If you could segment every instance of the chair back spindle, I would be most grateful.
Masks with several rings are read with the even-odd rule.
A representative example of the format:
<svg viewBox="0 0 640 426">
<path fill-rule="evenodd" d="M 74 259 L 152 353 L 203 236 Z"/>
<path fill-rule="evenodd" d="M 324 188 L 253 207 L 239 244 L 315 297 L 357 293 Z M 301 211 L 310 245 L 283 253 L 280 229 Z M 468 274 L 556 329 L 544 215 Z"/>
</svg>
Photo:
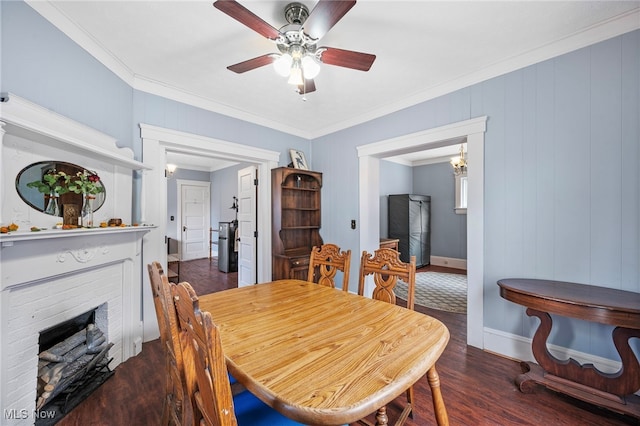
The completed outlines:
<svg viewBox="0 0 640 426">
<path fill-rule="evenodd" d="M 328 243 L 321 246 L 314 246 L 311 251 L 307 281 L 334 288 L 336 288 L 335 278 L 339 270 L 343 273 L 342 291 L 348 291 L 351 252 L 351 250 L 341 251 L 337 245 Z"/>
<path fill-rule="evenodd" d="M 365 276 L 372 274 L 375 285 L 372 296 L 373 299 L 380 300 L 395 304 L 396 300 L 394 289 L 399 279 L 401 279 L 408 285 L 407 308 L 413 310 L 414 306 L 415 290 L 415 275 L 416 273 L 415 256 L 411 256 L 409 263 L 401 262 L 398 251 L 388 248 L 380 248 L 372 254 L 364 251 L 361 258 L 358 294 L 364 295 Z"/>
</svg>

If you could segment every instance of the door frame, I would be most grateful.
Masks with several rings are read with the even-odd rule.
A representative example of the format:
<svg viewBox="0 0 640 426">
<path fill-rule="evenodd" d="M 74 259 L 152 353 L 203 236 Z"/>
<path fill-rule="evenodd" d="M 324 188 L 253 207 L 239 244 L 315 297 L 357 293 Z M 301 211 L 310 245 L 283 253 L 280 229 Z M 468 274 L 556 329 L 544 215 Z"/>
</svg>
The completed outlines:
<svg viewBox="0 0 640 426">
<path fill-rule="evenodd" d="M 165 177 L 166 155 L 167 151 L 255 164 L 259 181 L 258 190 L 258 211 L 262 212 L 258 217 L 257 227 L 259 232 L 258 245 L 258 263 L 257 276 L 258 282 L 270 281 L 272 265 L 271 258 L 271 195 L 270 174 L 272 169 L 278 166 L 281 153 L 181 131 L 140 123 L 142 146 L 142 163 L 152 169 L 136 173 L 135 180 L 141 184 L 134 189 L 134 196 L 139 195 L 139 222 L 158 226 L 144 235 L 142 243 L 142 258 L 145 265 L 158 261 L 165 265 L 167 256 L 164 240 L 166 234 L 167 212 L 167 181 Z M 143 278 L 143 312 L 144 342 L 159 337 L 148 274 L 144 273 Z"/>
<path fill-rule="evenodd" d="M 379 247 L 380 196 L 379 169 L 379 162 L 382 158 L 460 143 L 461 138 L 466 138 L 469 157 L 468 176 L 467 239 L 467 344 L 484 350 L 483 322 L 484 284 L 484 148 L 487 116 L 480 117 L 357 147 L 359 162 L 359 212 L 360 230 L 365 229 L 369 232 L 360 232 L 360 250 L 372 252 Z M 372 290 L 366 286 L 365 291 Z"/>
</svg>

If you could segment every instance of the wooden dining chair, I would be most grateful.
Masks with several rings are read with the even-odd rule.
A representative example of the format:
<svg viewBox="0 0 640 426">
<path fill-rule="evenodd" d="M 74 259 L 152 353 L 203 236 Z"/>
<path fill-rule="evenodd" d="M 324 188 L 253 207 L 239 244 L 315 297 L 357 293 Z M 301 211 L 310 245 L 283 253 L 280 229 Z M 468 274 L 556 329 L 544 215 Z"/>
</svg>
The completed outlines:
<svg viewBox="0 0 640 426">
<path fill-rule="evenodd" d="M 176 284 L 169 281 L 168 275 L 164 273 L 162 266 L 159 262 L 152 262 L 148 267 L 155 310 L 159 328 L 161 344 L 165 354 L 166 383 L 165 388 L 165 397 L 163 402 L 162 425 L 191 425 L 193 421 L 193 409 L 188 396 L 183 355 L 179 337 L 179 331 L 176 311 L 170 289 Z M 247 390 L 235 378 L 229 376 L 234 397 Z"/>
<path fill-rule="evenodd" d="M 171 284 L 160 263 L 154 261 L 148 268 L 154 304 L 160 335 L 160 340 L 165 356 L 165 396 L 163 401 L 162 420 L 162 425 L 189 425 L 193 423 L 191 406 L 184 383 L 182 351 L 179 342 L 177 318 L 170 289 Z"/>
<path fill-rule="evenodd" d="M 276 426 L 301 425 L 284 416 L 264 403 L 248 391 L 244 392 L 233 397 L 231 389 L 219 332 L 209 312 L 200 311 L 198 298 L 193 289 L 186 281 L 172 287 L 173 300 L 177 315 L 182 351 L 184 355 L 187 389 L 193 409 L 194 425 L 219 426 Z"/>
<path fill-rule="evenodd" d="M 376 250 L 373 255 L 364 251 L 361 258 L 358 294 L 364 295 L 365 276 L 369 275 L 373 275 L 373 281 L 375 285 L 372 296 L 373 299 L 385 301 L 396 305 L 396 297 L 394 290 L 400 278 L 407 286 L 407 308 L 413 311 L 414 307 L 416 266 L 415 261 L 415 256 L 411 256 L 409 263 L 401 262 L 399 252 L 389 248 L 381 248 Z"/>
<path fill-rule="evenodd" d="M 363 250 L 361 259 L 358 290 L 358 294 L 364 296 L 365 276 L 373 275 L 374 288 L 372 298 L 390 303 L 396 304 L 396 297 L 394 289 L 400 279 L 408 285 L 407 309 L 413 310 L 414 306 L 416 263 L 415 256 L 411 256 L 409 263 L 401 262 L 399 251 L 389 248 L 380 248 L 371 254 Z M 413 401 L 414 397 L 413 386 L 406 391 L 407 402 L 400 416 L 395 424 L 397 426 L 404 424 L 409 415 L 413 419 Z M 376 415 L 386 417 L 386 407 L 381 407 Z M 361 420 L 360 423 L 369 424 L 366 420 Z"/>
<path fill-rule="evenodd" d="M 350 268 L 351 250 L 341 251 L 337 245 L 328 243 L 321 246 L 314 246 L 311 251 L 309 264 L 308 277 L 307 281 L 334 288 L 336 287 L 335 278 L 339 270 L 343 273 L 342 290 L 348 292 L 349 274 Z"/>
</svg>

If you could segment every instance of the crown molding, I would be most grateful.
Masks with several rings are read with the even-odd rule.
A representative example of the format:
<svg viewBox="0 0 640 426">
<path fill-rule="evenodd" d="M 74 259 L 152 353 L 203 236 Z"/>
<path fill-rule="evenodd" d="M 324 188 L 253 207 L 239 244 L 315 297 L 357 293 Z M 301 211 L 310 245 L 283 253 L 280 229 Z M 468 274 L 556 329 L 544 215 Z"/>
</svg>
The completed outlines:
<svg viewBox="0 0 640 426">
<path fill-rule="evenodd" d="M 396 102 L 368 112 L 352 119 L 339 122 L 332 126 L 324 126 L 320 134 L 314 134 L 313 137 L 319 137 L 355 126 L 436 98 L 473 85 L 526 67 L 588 46 L 635 30 L 640 29 L 640 7 L 633 10 L 592 26 L 561 39 L 492 65 L 481 70 L 449 81 L 400 100 Z"/>
<path fill-rule="evenodd" d="M 626 33 L 640 28 L 640 7 L 572 34 L 564 38 L 547 44 L 487 67 L 479 71 L 456 78 L 410 96 L 352 118 L 316 129 L 301 129 L 222 104 L 212 99 L 203 97 L 136 74 L 91 36 L 75 24 L 51 2 L 39 0 L 25 0 L 25 2 L 129 85 L 135 89 L 265 127 L 310 140 L 358 125 L 484 81 Z"/>
<path fill-rule="evenodd" d="M 310 132 L 252 114 L 185 91 L 140 75 L 136 74 L 107 49 L 103 45 L 75 23 L 50 1 L 36 0 L 24 0 L 27 4 L 76 43 L 131 87 L 135 89 L 217 113 L 266 127 L 309 140 L 312 136 Z"/>
<path fill-rule="evenodd" d="M 130 69 L 113 54 L 108 50 L 97 40 L 76 24 L 50 1 L 36 0 L 25 0 L 26 5 L 27 4 L 81 47 L 125 82 L 133 87 L 134 81 L 134 72 Z"/>
<path fill-rule="evenodd" d="M 159 96 L 172 100 L 230 117 L 279 131 L 306 139 L 311 139 L 313 135 L 308 131 L 275 121 L 226 105 L 221 104 L 212 100 L 150 79 L 140 76 L 135 76 L 133 83 L 133 88 L 141 91 Z"/>
</svg>

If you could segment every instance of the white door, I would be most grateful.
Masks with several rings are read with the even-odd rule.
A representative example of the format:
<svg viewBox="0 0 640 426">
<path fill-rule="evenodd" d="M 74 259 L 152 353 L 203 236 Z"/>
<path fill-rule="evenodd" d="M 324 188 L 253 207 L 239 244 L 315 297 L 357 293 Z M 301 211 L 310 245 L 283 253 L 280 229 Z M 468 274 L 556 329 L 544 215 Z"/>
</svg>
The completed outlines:
<svg viewBox="0 0 640 426">
<path fill-rule="evenodd" d="M 252 285 L 256 283 L 257 260 L 256 246 L 257 248 L 257 213 L 256 195 L 257 193 L 256 178 L 257 172 L 255 166 L 251 166 L 238 171 L 238 234 L 239 238 L 238 245 L 238 287 Z"/>
<path fill-rule="evenodd" d="M 179 223 L 181 227 L 180 231 L 181 239 L 180 250 L 181 260 L 190 260 L 208 257 L 209 253 L 209 241 L 210 205 L 210 182 L 188 181 L 178 180 L 178 193 L 179 197 L 180 213 Z"/>
</svg>

